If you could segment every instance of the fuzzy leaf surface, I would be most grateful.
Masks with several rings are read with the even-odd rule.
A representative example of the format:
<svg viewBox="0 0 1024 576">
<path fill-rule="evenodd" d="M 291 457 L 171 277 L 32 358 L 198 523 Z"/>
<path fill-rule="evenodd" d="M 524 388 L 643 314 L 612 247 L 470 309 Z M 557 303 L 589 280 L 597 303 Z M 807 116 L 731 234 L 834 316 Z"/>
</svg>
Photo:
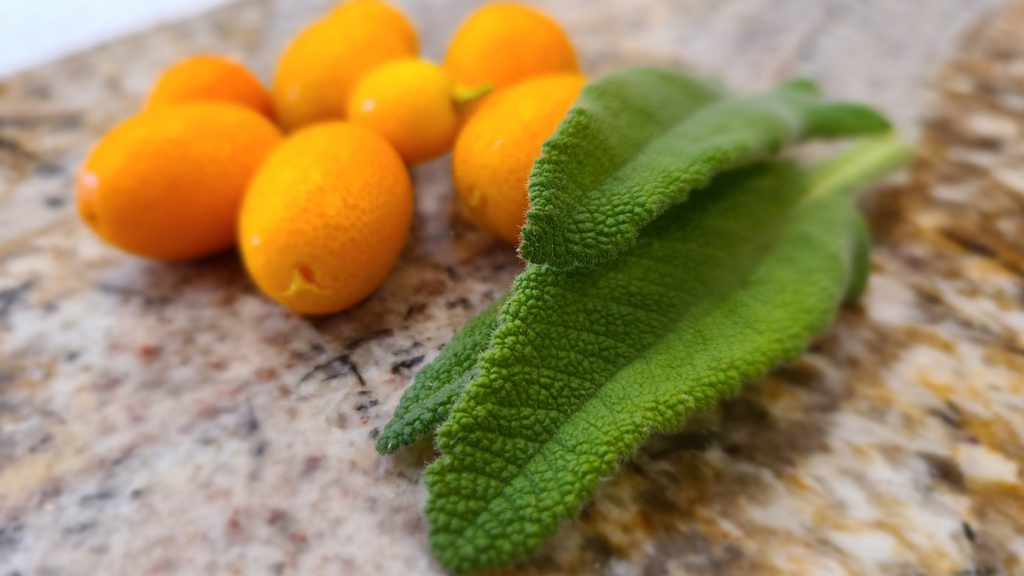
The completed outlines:
<svg viewBox="0 0 1024 576">
<path fill-rule="evenodd" d="M 478 358 L 486 348 L 497 323 L 500 300 L 490 305 L 468 323 L 442 350 L 436 359 L 418 372 L 413 383 L 403 395 L 391 421 L 386 425 L 377 440 L 376 447 L 381 454 L 391 453 L 433 432 L 438 425 L 446 419 L 452 407 L 460 396 L 465 385 L 474 376 Z"/>
<path fill-rule="evenodd" d="M 500 320 L 461 398 L 437 433 L 442 456 L 426 470 L 431 547 L 443 564 L 459 574 L 508 564 L 530 552 L 555 530 L 561 518 L 575 514 L 597 485 L 653 431 L 679 428 L 691 416 L 734 393 L 742 383 L 800 355 L 810 340 L 828 326 L 841 302 L 863 286 L 867 271 L 862 220 L 853 203 L 855 189 L 906 161 L 903 145 L 887 140 L 856 148 L 838 160 L 808 171 L 786 162 L 765 163 L 719 176 L 710 188 L 659 218 L 640 235 L 634 247 L 609 264 L 589 270 L 568 271 L 532 264 L 517 279 L 500 312 Z"/>
<path fill-rule="evenodd" d="M 672 206 L 684 201 L 693 190 L 706 186 L 718 173 L 770 157 L 790 143 L 813 138 L 832 138 L 883 132 L 889 129 L 889 121 L 871 109 L 858 104 L 826 101 L 808 81 L 793 81 L 765 94 L 737 97 L 712 84 L 674 71 L 635 67 L 589 83 L 552 137 L 546 142 L 529 179 L 530 208 L 522 232 L 521 255 L 529 262 L 564 268 L 586 267 L 611 260 L 634 244 L 643 228 Z"/>
</svg>

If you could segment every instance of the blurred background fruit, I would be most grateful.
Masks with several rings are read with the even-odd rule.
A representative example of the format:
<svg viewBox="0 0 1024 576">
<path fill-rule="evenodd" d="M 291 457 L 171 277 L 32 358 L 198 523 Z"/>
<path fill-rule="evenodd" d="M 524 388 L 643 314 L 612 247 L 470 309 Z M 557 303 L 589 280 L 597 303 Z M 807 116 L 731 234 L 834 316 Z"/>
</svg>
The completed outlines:
<svg viewBox="0 0 1024 576">
<path fill-rule="evenodd" d="M 145 111 L 119 124 L 96 145 L 85 161 L 77 181 L 77 202 L 80 216 L 100 237 L 111 244 L 136 255 L 163 260 L 187 260 L 209 255 L 234 245 L 237 212 L 250 178 L 280 139 L 279 130 L 263 116 L 245 107 L 222 103 L 204 102 L 161 107 Z"/>
<path fill-rule="evenodd" d="M 450 149 L 459 127 L 459 116 L 455 99 L 454 82 L 442 67 L 423 59 L 403 59 L 389 62 L 366 74 L 354 89 L 349 101 L 348 116 L 351 121 L 376 131 L 387 139 L 408 163 L 417 163 L 437 157 Z"/>
<path fill-rule="evenodd" d="M 457 29 L 447 50 L 444 65 L 459 85 L 471 87 L 489 83 L 495 88 L 502 88 L 539 74 L 578 71 L 577 55 L 567 35 L 560 25 L 545 14 L 524 5 L 508 3 L 486 4 L 469 16 Z"/>
<path fill-rule="evenodd" d="M 239 63 L 224 57 L 213 55 L 198 55 L 183 60 L 171 66 L 160 76 L 150 93 L 146 104 L 148 108 L 198 101 L 221 101 L 247 107 L 271 119 L 275 118 L 269 93 L 260 81 L 247 69 Z"/>
<path fill-rule="evenodd" d="M 410 21 L 398 10 L 378 0 L 353 0 L 341 4 L 325 17 L 311 25 L 292 40 L 279 61 L 273 84 L 272 93 L 278 119 L 286 130 L 293 130 L 311 122 L 345 118 L 349 93 L 362 75 L 379 65 L 392 59 L 414 56 L 418 54 L 418 36 Z"/>
<path fill-rule="evenodd" d="M 514 246 L 528 206 L 526 183 L 534 160 L 583 85 L 573 48 L 561 26 L 531 7 L 507 3 L 488 4 L 476 10 L 455 31 L 443 66 L 418 56 L 418 33 L 403 13 L 381 0 L 348 0 L 297 34 L 280 57 L 271 92 L 244 66 L 226 57 L 204 54 L 186 58 L 168 67 L 154 83 L 143 113 L 111 131 L 87 160 L 77 186 L 81 217 L 107 242 L 140 256 L 164 260 L 190 260 L 225 249 L 238 239 L 248 272 L 263 292 L 293 311 L 314 314 L 342 311 L 372 294 L 397 263 L 409 233 L 414 205 L 408 166 L 433 159 L 451 151 L 454 182 L 462 215 Z M 301 129 L 271 153 L 282 136 L 268 121 L 277 121 L 283 131 Z"/>
<path fill-rule="evenodd" d="M 511 245 L 518 244 L 519 234 L 528 206 L 527 181 L 535 159 L 540 155 L 542 144 L 554 131 L 573 103 L 583 86 L 584 78 L 577 74 L 555 74 L 536 77 L 486 97 L 460 132 L 452 155 L 452 169 L 459 200 L 466 217 Z"/>
</svg>

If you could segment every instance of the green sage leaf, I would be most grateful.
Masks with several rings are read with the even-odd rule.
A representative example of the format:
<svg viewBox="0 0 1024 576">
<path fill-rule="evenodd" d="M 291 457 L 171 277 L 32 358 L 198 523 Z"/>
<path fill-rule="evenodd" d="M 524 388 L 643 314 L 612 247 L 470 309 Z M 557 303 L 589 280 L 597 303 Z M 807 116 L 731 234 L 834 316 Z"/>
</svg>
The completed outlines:
<svg viewBox="0 0 1024 576">
<path fill-rule="evenodd" d="M 530 552 L 591 495 L 600 479 L 610 474 L 653 431 L 678 428 L 693 414 L 734 393 L 741 384 L 802 353 L 809 341 L 828 326 L 839 304 L 864 283 L 863 222 L 854 205 L 854 191 L 907 160 L 906 149 L 897 140 L 887 139 L 857 147 L 837 160 L 808 171 L 788 162 L 765 163 L 719 176 L 711 187 L 663 215 L 638 236 L 634 247 L 603 267 L 571 271 L 531 264 L 517 279 L 500 312 L 500 320 L 450 416 L 437 432 L 441 458 L 427 468 L 429 537 L 436 556 L 444 565 L 458 573 L 505 565 Z"/>
<path fill-rule="evenodd" d="M 436 359 L 418 372 L 412 385 L 403 395 L 391 421 L 386 425 L 376 442 L 376 448 L 381 454 L 390 453 L 431 433 L 445 419 L 467 383 L 475 374 L 477 359 L 485 349 L 496 326 L 500 301 L 490 305 L 468 323 L 442 350 Z"/>
<path fill-rule="evenodd" d="M 546 142 L 529 179 L 530 208 L 522 233 L 521 254 L 527 261 L 562 268 L 585 267 L 607 262 L 634 245 L 642 229 L 669 208 L 685 200 L 691 191 L 705 186 L 720 172 L 770 157 L 786 145 L 809 138 L 828 138 L 885 132 L 890 127 L 886 119 L 869 108 L 858 104 L 826 102 L 809 81 L 794 81 L 766 94 L 744 97 L 732 96 L 718 86 L 668 70 L 635 68 L 604 77 L 588 84 L 553 136 Z"/>
</svg>

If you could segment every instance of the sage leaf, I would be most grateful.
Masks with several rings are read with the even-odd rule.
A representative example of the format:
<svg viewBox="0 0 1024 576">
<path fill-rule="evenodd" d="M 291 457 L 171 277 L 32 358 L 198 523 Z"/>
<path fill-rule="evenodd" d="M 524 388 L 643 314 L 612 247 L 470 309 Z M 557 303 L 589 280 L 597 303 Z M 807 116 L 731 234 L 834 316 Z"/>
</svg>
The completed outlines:
<svg viewBox="0 0 1024 576">
<path fill-rule="evenodd" d="M 770 154 L 785 144 L 800 137 L 845 135 L 884 129 L 888 121 L 866 107 L 852 104 L 824 103 L 811 83 L 795 80 L 770 94 L 737 99 L 715 82 L 663 69 L 637 68 L 603 78 L 587 86 L 575 108 L 547 144 L 531 181 L 534 210 L 530 211 L 522 249 L 530 260 L 544 259 L 534 247 L 559 242 L 579 242 L 572 250 L 591 252 L 581 225 L 570 231 L 571 218 L 590 219 L 592 214 L 620 210 L 631 211 L 631 218 L 608 219 L 612 235 L 600 225 L 599 240 L 610 243 L 600 251 L 632 243 L 638 230 L 670 204 L 681 202 L 691 190 L 701 186 L 718 171 Z M 378 452 L 389 453 L 432 432 L 446 417 L 474 364 L 467 346 L 477 353 L 483 350 L 494 326 L 484 329 L 478 321 L 467 327 L 467 341 L 458 337 L 434 363 L 422 371 L 403 398 L 392 421 L 377 440 Z M 497 314 L 484 314 L 494 324 Z"/>
<path fill-rule="evenodd" d="M 441 563 L 458 574 L 505 565 L 527 554 L 555 530 L 560 519 L 574 514 L 604 478 L 652 432 L 679 428 L 691 416 L 736 392 L 740 385 L 801 354 L 809 341 L 828 326 L 839 304 L 862 286 L 867 271 L 862 220 L 854 205 L 855 191 L 908 160 L 907 150 L 897 139 L 887 138 L 859 146 L 811 171 L 780 160 L 721 174 L 709 188 L 655 220 L 620 257 L 598 268 L 568 271 L 533 263 L 517 278 L 500 311 L 498 323 L 459 400 L 436 435 L 442 456 L 427 468 L 427 511 L 432 549 Z"/>
<path fill-rule="evenodd" d="M 597 80 L 587 85 L 552 137 L 546 142 L 529 178 L 530 208 L 522 231 L 521 254 L 528 262 L 564 268 L 587 267 L 611 260 L 634 244 L 642 229 L 667 209 L 685 200 L 689 193 L 708 184 L 718 173 L 770 157 L 788 144 L 811 138 L 829 138 L 886 132 L 890 127 L 888 121 L 870 108 L 858 104 L 826 102 L 809 81 L 794 81 L 766 94 L 738 97 L 711 83 L 668 70 L 635 67 Z"/>
<path fill-rule="evenodd" d="M 452 406 L 459 397 L 466 384 L 475 374 L 476 361 L 486 347 L 497 324 L 498 311 L 501 303 L 500 299 L 486 308 L 470 321 L 442 350 L 436 359 L 418 372 L 412 385 L 403 395 L 391 421 L 387 424 L 377 439 L 376 448 L 382 454 L 390 453 L 431 433 L 447 417 Z"/>
</svg>

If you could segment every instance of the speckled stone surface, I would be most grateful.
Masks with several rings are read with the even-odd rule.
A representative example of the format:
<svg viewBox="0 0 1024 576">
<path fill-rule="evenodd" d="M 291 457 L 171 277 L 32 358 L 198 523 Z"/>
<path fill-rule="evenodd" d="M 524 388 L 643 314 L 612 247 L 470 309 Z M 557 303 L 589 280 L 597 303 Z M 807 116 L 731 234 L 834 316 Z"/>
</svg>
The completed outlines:
<svg viewBox="0 0 1024 576">
<path fill-rule="evenodd" d="M 418 215 L 413 239 L 393 276 L 371 300 L 347 313 L 314 321 L 290 315 L 258 295 L 231 254 L 193 265 L 159 265 L 131 258 L 102 245 L 75 219 L 72 197 L 75 168 L 97 136 L 133 110 L 161 67 L 191 52 L 219 51 L 240 57 L 266 77 L 287 38 L 327 4 L 264 0 L 233 5 L 209 15 L 121 41 L 0 82 L 0 576 L 195 574 L 379 575 L 441 573 L 427 550 L 420 475 L 429 445 L 379 458 L 372 443 L 413 375 L 478 310 L 501 294 L 520 266 L 511 251 L 452 217 L 450 175 L 443 161 L 416 169 Z M 871 285 L 861 306 L 847 310 L 799 362 L 751 385 L 704 424 L 684 434 L 653 439 L 541 553 L 509 574 L 706 575 L 738 574 L 947 576 L 1024 574 L 1024 92 L 1024 5 L 986 0 L 732 0 L 550 2 L 541 4 L 567 25 L 591 74 L 638 62 L 675 62 L 714 72 L 743 88 L 762 88 L 794 73 L 815 76 L 831 95 L 868 100 L 886 109 L 908 135 L 920 139 L 919 157 L 909 174 L 864 198 L 876 239 Z M 471 1 L 426 0 L 407 5 L 434 57 Z"/>
</svg>

